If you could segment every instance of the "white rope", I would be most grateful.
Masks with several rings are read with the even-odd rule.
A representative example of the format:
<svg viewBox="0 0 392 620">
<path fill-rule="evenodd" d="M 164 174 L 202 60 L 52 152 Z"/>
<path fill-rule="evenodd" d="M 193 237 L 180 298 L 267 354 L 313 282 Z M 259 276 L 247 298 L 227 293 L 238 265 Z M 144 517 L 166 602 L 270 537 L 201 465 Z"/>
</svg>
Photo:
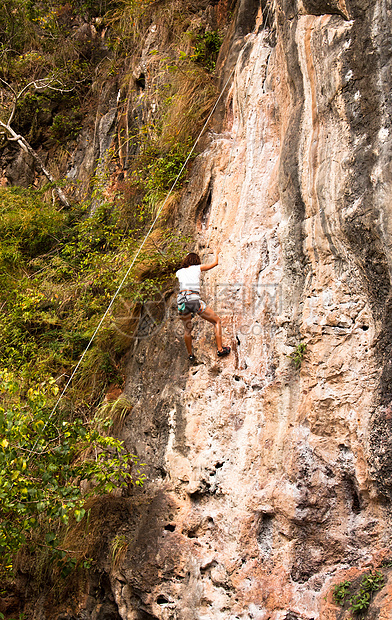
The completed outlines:
<svg viewBox="0 0 392 620">
<path fill-rule="evenodd" d="M 104 321 L 112 307 L 116 299 L 131 271 L 140 253 L 160 216 L 161 213 L 174 189 L 195 149 L 197 144 L 209 122 L 235 70 L 235 66 L 230 74 L 219 95 L 193 146 L 172 185 L 164 201 L 158 210 L 156 216 L 137 251 L 121 282 L 113 296 L 106 310 L 94 332 L 82 355 L 67 382 L 54 406 L 45 424 L 42 429 L 43 432 L 57 409 L 66 392 L 96 336 Z M 34 451 L 38 441 L 37 441 L 32 451 Z"/>
<path fill-rule="evenodd" d="M 193 146 L 180 170 L 171 187 L 164 201 L 158 210 L 156 215 L 136 253 L 121 282 L 114 294 L 107 308 L 81 356 L 78 362 L 61 393 L 52 410 L 42 430 L 43 432 L 58 407 L 89 349 L 121 290 L 139 255 L 161 214 L 167 202 L 183 172 L 197 145 L 220 101 L 236 69 L 237 64 L 235 64 L 220 93 L 200 132 L 195 141 Z M 245 97 L 246 102 L 255 69 L 254 65 Z M 238 125 L 234 142 L 230 156 L 229 165 L 231 162 L 231 158 L 235 145 L 239 130 L 240 123 Z M 224 183 L 221 192 L 222 193 L 228 175 L 228 171 L 226 171 Z M 38 439 L 33 449 L 34 450 L 38 442 Z M 239 54 L 243 52 L 244 45 Z M 260 37 L 260 46 L 262 37 Z M 210 237 L 212 231 L 211 226 Z"/>
</svg>

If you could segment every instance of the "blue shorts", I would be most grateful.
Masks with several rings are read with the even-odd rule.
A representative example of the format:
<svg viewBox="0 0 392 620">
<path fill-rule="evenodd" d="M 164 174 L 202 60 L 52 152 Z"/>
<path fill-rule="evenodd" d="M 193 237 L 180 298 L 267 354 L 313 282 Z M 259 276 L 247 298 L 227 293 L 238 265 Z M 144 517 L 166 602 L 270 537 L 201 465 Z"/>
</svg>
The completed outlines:
<svg viewBox="0 0 392 620">
<path fill-rule="evenodd" d="M 205 310 L 207 306 L 205 302 L 201 300 L 199 294 L 195 292 L 180 292 L 177 297 L 177 304 L 178 312 L 180 316 L 186 316 L 190 314 L 201 314 Z"/>
</svg>

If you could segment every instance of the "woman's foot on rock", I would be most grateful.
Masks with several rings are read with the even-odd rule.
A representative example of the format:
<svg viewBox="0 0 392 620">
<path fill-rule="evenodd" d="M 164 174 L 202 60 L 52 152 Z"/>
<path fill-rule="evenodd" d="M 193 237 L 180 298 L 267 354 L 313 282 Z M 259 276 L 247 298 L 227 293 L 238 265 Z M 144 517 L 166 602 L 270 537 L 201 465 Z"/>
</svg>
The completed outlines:
<svg viewBox="0 0 392 620">
<path fill-rule="evenodd" d="M 222 347 L 222 349 L 217 351 L 218 358 L 219 357 L 223 357 L 229 355 L 231 351 L 231 348 L 229 347 Z"/>
</svg>

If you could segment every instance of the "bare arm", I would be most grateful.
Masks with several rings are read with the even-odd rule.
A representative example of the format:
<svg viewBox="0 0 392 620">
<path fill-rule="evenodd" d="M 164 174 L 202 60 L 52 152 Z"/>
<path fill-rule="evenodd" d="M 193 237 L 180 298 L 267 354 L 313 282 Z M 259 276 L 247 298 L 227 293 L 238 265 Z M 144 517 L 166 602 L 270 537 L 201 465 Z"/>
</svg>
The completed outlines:
<svg viewBox="0 0 392 620">
<path fill-rule="evenodd" d="M 218 248 L 215 252 L 215 258 L 214 262 L 207 264 L 201 265 L 200 267 L 201 271 L 206 271 L 211 269 L 217 266 L 218 264 L 219 250 Z"/>
</svg>

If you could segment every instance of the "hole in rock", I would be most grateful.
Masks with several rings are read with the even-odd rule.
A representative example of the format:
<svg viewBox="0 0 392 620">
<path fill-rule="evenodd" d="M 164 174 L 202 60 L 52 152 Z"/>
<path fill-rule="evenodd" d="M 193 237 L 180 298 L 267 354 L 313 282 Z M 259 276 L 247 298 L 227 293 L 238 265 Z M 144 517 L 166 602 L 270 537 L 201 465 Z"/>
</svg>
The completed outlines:
<svg viewBox="0 0 392 620">
<path fill-rule="evenodd" d="M 363 331 L 367 331 L 369 328 L 370 327 L 366 325 L 362 325 L 361 328 Z"/>
<path fill-rule="evenodd" d="M 222 468 L 224 464 L 224 462 L 217 462 L 215 466 L 216 469 Z"/>
<path fill-rule="evenodd" d="M 196 221 L 198 221 L 198 226 L 202 229 L 206 228 L 211 208 L 212 198 L 212 189 L 210 185 L 207 191 L 205 198 L 202 198 L 197 208 L 196 213 Z"/>
<path fill-rule="evenodd" d="M 202 214 L 201 223 L 204 227 L 205 226 L 207 222 L 207 218 L 211 207 L 212 198 L 212 194 L 211 190 L 210 190 L 207 197 L 204 208 Z"/>
<path fill-rule="evenodd" d="M 175 530 L 176 526 L 172 524 L 168 524 L 163 528 L 166 530 L 172 532 Z"/>
<path fill-rule="evenodd" d="M 289 612 L 285 617 L 285 619 L 283 620 L 301 620 L 300 616 L 297 613 L 293 612 Z"/>
<path fill-rule="evenodd" d="M 135 86 L 136 86 L 138 90 L 144 90 L 146 85 L 146 81 L 145 74 L 141 73 L 139 77 L 135 80 Z"/>
<path fill-rule="evenodd" d="M 234 380 L 236 381 L 240 381 L 241 379 L 242 378 L 236 375 L 234 375 Z"/>
<path fill-rule="evenodd" d="M 170 601 L 163 595 L 159 595 L 156 602 L 160 605 L 166 604 Z"/>
<path fill-rule="evenodd" d="M 352 476 L 347 475 L 344 479 L 344 484 L 346 492 L 348 499 L 351 504 L 351 509 L 354 514 L 359 514 L 362 508 L 362 504 L 361 500 L 356 481 Z"/>
<path fill-rule="evenodd" d="M 273 538 L 273 515 L 263 514 L 261 518 L 257 539 L 260 549 L 264 554 L 268 555 L 272 552 Z"/>
<path fill-rule="evenodd" d="M 359 514 L 361 511 L 361 500 L 356 484 L 352 478 L 347 478 L 346 483 L 348 492 L 351 497 L 351 508 L 354 514 Z"/>
<path fill-rule="evenodd" d="M 353 493 L 352 509 L 355 514 L 359 514 L 361 511 L 361 503 L 359 495 L 356 491 L 355 489 Z"/>
<path fill-rule="evenodd" d="M 335 475 L 333 471 L 330 467 L 327 466 L 325 470 L 325 472 L 327 476 L 327 477 L 331 478 L 335 477 Z"/>
<path fill-rule="evenodd" d="M 165 479 L 167 475 L 167 474 L 166 470 L 162 467 L 158 467 L 157 469 L 158 475 L 160 475 L 162 479 Z"/>
</svg>

